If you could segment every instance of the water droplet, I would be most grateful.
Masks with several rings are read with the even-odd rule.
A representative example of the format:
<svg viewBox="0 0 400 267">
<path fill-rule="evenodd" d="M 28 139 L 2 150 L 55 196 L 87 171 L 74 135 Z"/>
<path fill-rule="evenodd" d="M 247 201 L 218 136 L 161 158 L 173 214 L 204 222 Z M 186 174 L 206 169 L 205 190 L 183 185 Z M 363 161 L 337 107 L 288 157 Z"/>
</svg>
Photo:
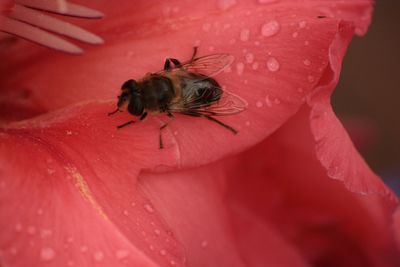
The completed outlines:
<svg viewBox="0 0 400 267">
<path fill-rule="evenodd" d="M 243 41 L 248 41 L 250 36 L 250 30 L 248 29 L 243 29 L 240 33 L 240 39 Z"/>
<path fill-rule="evenodd" d="M 15 231 L 20 232 L 22 231 L 22 227 L 23 228 L 21 223 L 17 223 L 15 226 Z"/>
<path fill-rule="evenodd" d="M 128 210 L 124 210 L 123 213 L 125 216 L 128 216 L 129 214 Z"/>
<path fill-rule="evenodd" d="M 171 266 L 176 266 L 176 262 L 173 260 L 171 260 L 170 263 Z"/>
<path fill-rule="evenodd" d="M 307 78 L 310 83 L 313 83 L 315 80 L 314 76 L 310 75 L 307 77 Z"/>
<path fill-rule="evenodd" d="M 51 168 L 47 168 L 47 172 L 49 175 L 53 175 L 56 171 L 55 170 Z"/>
<path fill-rule="evenodd" d="M 72 135 L 73 134 L 72 131 L 68 130 L 66 131 L 66 135 Z"/>
<path fill-rule="evenodd" d="M 230 40 L 229 43 L 230 44 L 235 44 L 236 43 L 236 39 L 234 38 Z"/>
<path fill-rule="evenodd" d="M 160 235 L 161 231 L 159 229 L 155 229 L 154 232 L 156 235 Z"/>
<path fill-rule="evenodd" d="M 298 32 L 294 32 L 292 35 L 293 38 L 297 38 L 298 36 Z"/>
<path fill-rule="evenodd" d="M 55 255 L 55 251 L 51 248 L 49 247 L 45 247 L 41 249 L 40 254 L 40 258 L 44 261 L 49 261 L 53 259 L 54 259 Z"/>
<path fill-rule="evenodd" d="M 250 126 L 250 121 L 246 121 L 245 124 L 246 126 Z"/>
<path fill-rule="evenodd" d="M 125 250 L 117 250 L 116 253 L 116 258 L 120 260 L 125 258 L 128 257 L 129 253 L 129 251 Z"/>
<path fill-rule="evenodd" d="M 165 252 L 167 251 L 163 249 L 161 251 L 160 249 L 160 253 L 163 257 L 164 256 L 168 253 Z"/>
<path fill-rule="evenodd" d="M 244 70 L 244 64 L 241 62 L 240 62 L 236 64 L 236 70 L 238 75 L 242 75 Z"/>
<path fill-rule="evenodd" d="M 258 0 L 258 3 L 263 4 L 267 4 L 276 2 L 279 0 Z"/>
<path fill-rule="evenodd" d="M 256 103 L 256 107 L 261 108 L 263 105 L 264 104 L 260 101 L 257 101 Z"/>
<path fill-rule="evenodd" d="M 88 251 L 88 247 L 86 246 L 81 246 L 80 251 L 84 253 Z"/>
<path fill-rule="evenodd" d="M 255 41 L 254 44 L 255 46 L 259 46 L 260 44 L 260 42 L 259 41 Z"/>
<path fill-rule="evenodd" d="M 272 103 L 268 94 L 265 98 L 265 101 L 268 107 L 272 107 Z"/>
<path fill-rule="evenodd" d="M 276 20 L 272 20 L 272 21 L 266 23 L 262 25 L 261 32 L 262 35 L 266 37 L 270 37 L 278 33 L 280 29 L 280 25 Z"/>
<path fill-rule="evenodd" d="M 205 240 L 201 242 L 201 246 L 202 248 L 206 248 L 208 246 L 208 242 Z M 247 126 L 247 122 L 249 126 L 250 124 L 250 123 L 248 120 L 246 123 Z"/>
<path fill-rule="evenodd" d="M 278 71 L 280 69 L 280 65 L 276 58 L 272 57 L 270 57 L 267 61 L 267 67 L 269 71 L 274 72 Z"/>
<path fill-rule="evenodd" d="M 306 21 L 302 21 L 300 22 L 299 23 L 299 28 L 305 28 L 307 24 L 307 22 Z"/>
<path fill-rule="evenodd" d="M 300 87 L 296 90 L 300 93 L 304 92 L 303 91 L 303 88 Z"/>
<path fill-rule="evenodd" d="M 311 61 L 307 59 L 305 59 L 304 61 L 303 59 L 303 64 L 307 66 L 311 65 Z"/>
<path fill-rule="evenodd" d="M 209 46 L 209 51 L 212 52 L 216 49 L 215 48 L 214 46 Z"/>
<path fill-rule="evenodd" d="M 309 41 L 305 41 L 304 44 L 306 46 L 310 45 L 309 44 Z"/>
<path fill-rule="evenodd" d="M 102 261 L 104 258 L 104 253 L 102 251 L 98 251 L 94 253 L 93 256 L 94 260 L 97 261 Z"/>
<path fill-rule="evenodd" d="M 47 229 L 44 229 L 40 231 L 40 235 L 42 239 L 44 239 L 50 237 L 52 235 L 52 231 Z"/>
<path fill-rule="evenodd" d="M 250 64 L 251 63 L 254 61 L 254 55 L 252 53 L 248 53 L 247 55 L 246 53 L 245 59 L 246 57 L 246 62 Z"/>
<path fill-rule="evenodd" d="M 257 70 L 259 66 L 259 63 L 258 62 L 254 62 L 252 65 L 252 69 L 255 70 Z"/>
<path fill-rule="evenodd" d="M 43 214 L 43 210 L 42 209 L 38 209 L 37 212 L 38 215 L 42 215 Z"/>
<path fill-rule="evenodd" d="M 223 25 L 224 30 L 225 29 L 229 29 L 231 26 L 231 24 L 227 23 Z"/>
<path fill-rule="evenodd" d="M 218 7 L 223 10 L 226 10 L 234 6 L 235 4 L 236 6 L 236 0 L 219 0 L 218 3 Z"/>
<path fill-rule="evenodd" d="M 12 255 L 16 255 L 18 252 L 16 248 L 14 247 L 13 246 L 10 250 L 10 252 Z"/>
<path fill-rule="evenodd" d="M 74 266 L 75 265 L 74 261 L 71 261 L 71 260 L 67 262 L 67 265 L 70 266 Z"/>
<path fill-rule="evenodd" d="M 209 23 L 204 23 L 202 26 L 203 31 L 208 32 L 210 29 L 212 25 Z"/>
<path fill-rule="evenodd" d="M 177 6 L 172 8 L 172 12 L 177 13 L 180 11 L 180 7 Z"/>
<path fill-rule="evenodd" d="M 74 241 L 73 237 L 68 237 L 67 240 L 68 243 L 72 243 Z"/>
<path fill-rule="evenodd" d="M 154 213 L 154 208 L 149 204 L 145 204 L 144 207 L 146 211 L 150 213 Z"/>
<path fill-rule="evenodd" d="M 27 230 L 28 233 L 33 235 L 34 234 L 36 233 L 36 228 L 33 226 L 29 226 Z"/>
<path fill-rule="evenodd" d="M 274 103 L 278 105 L 282 102 L 277 98 L 275 98 Z"/>
<path fill-rule="evenodd" d="M 155 247 L 154 249 L 154 246 L 150 245 L 149 248 L 151 251 L 154 251 Z"/>
</svg>

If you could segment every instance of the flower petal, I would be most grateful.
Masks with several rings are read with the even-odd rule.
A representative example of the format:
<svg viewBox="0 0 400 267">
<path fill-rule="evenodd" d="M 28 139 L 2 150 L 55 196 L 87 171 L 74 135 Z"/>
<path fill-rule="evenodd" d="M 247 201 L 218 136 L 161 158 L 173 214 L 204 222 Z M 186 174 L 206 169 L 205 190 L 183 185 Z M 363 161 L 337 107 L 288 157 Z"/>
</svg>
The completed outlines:
<svg viewBox="0 0 400 267">
<path fill-rule="evenodd" d="M 218 10 L 213 4 L 206 4 L 193 12 L 203 17 L 192 20 L 177 19 L 178 13 L 182 16 L 192 9 L 189 4 L 178 9 L 172 8 L 171 14 L 162 14 L 163 3 L 158 10 L 150 10 L 142 16 L 132 18 L 131 14 L 124 13 L 109 23 L 109 29 L 115 28 L 118 23 L 126 22 L 125 27 L 132 27 L 127 32 L 123 43 L 118 36 L 119 32 L 108 32 L 109 45 L 88 53 L 82 61 L 72 57 L 67 58 L 61 55 L 49 56 L 38 64 L 24 67 L 26 71 L 21 79 L 6 78 L 3 88 L 24 88 L 29 91 L 34 102 L 48 110 L 59 108 L 78 101 L 115 98 L 121 83 L 129 78 L 142 76 L 148 70 L 155 71 L 159 69 L 165 55 L 184 59 L 190 57 L 192 46 L 199 42 L 201 54 L 216 52 L 226 52 L 235 56 L 236 60 L 233 64 L 230 72 L 218 75 L 217 80 L 229 90 L 245 99 L 250 104 L 246 111 L 238 115 L 220 118 L 223 122 L 237 129 L 239 133 L 236 137 L 220 126 L 204 119 L 180 116 L 168 126 L 166 138 L 179 155 L 178 161 L 181 166 L 196 166 L 216 160 L 229 153 L 234 153 L 260 141 L 279 127 L 299 109 L 308 94 L 313 91 L 330 59 L 328 50 L 340 29 L 349 24 L 341 23 L 336 19 L 318 19 L 319 12 L 298 3 L 283 6 L 275 5 L 257 5 L 249 3 L 235 6 L 225 11 Z M 25 59 L 22 57 L 15 59 L 6 69 L 14 72 Z M 128 120 L 128 116 L 121 117 L 116 115 L 112 118 L 117 126 Z M 332 46 L 346 46 L 352 34 L 350 34 Z M 137 23 L 137 19 L 143 19 L 144 27 L 138 27 L 129 23 Z M 141 2 L 137 7 L 138 12 L 147 6 Z M 154 15 L 163 16 L 161 20 L 154 22 Z M 54 67 L 54 62 L 62 62 L 62 67 Z M 212 8 L 217 11 L 203 15 Z M 131 51 L 141 51 L 141 55 Z M 203 137 L 212 135 L 212 139 Z M 65 69 L 70 70 L 66 76 Z M 183 51 L 180 47 L 188 47 Z M 232 41 L 237 45 L 228 44 Z M 153 131 L 158 132 L 157 126 Z"/>
</svg>

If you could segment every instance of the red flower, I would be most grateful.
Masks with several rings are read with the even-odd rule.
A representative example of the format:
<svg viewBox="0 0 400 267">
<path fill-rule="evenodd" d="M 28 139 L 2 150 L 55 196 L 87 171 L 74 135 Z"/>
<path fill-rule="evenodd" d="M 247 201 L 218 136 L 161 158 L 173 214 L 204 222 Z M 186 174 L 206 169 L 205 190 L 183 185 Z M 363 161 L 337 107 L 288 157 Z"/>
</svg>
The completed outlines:
<svg viewBox="0 0 400 267">
<path fill-rule="evenodd" d="M 198 3 L 187 1 L 127 1 L 91 3 L 107 15 L 102 21 L 76 22 L 104 38 L 106 44 L 98 47 L 85 46 L 85 56 L 75 57 L 56 52 L 21 41 L 2 42 L 1 80 L 0 100 L 2 104 L 0 136 L 0 262 L 5 266 L 359 266 L 398 266 L 399 261 L 392 232 L 391 219 L 397 199 L 363 161 L 333 112 L 329 100 L 339 77 L 341 61 L 354 32 L 365 33 L 372 9 L 370 1 L 205 1 Z M 216 52 L 230 53 L 236 58 L 230 71 L 217 75 L 217 80 L 249 103 L 248 109 L 240 114 L 220 119 L 239 130 L 236 136 L 208 120 L 177 115 L 164 133 L 165 150 L 158 149 L 158 129 L 165 117 L 151 117 L 140 123 L 118 130 L 114 127 L 133 118 L 124 112 L 109 118 L 106 113 L 115 108 L 115 98 L 122 82 L 161 69 L 165 57 L 189 58 L 194 45 L 198 45 L 200 56 Z"/>
</svg>

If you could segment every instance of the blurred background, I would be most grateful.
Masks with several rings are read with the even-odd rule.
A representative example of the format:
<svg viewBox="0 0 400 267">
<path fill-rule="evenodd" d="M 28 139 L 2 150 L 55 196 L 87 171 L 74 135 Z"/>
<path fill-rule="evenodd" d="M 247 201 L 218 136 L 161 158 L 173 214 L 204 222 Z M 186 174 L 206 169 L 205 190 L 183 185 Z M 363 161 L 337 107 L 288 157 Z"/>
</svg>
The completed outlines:
<svg viewBox="0 0 400 267">
<path fill-rule="evenodd" d="M 332 102 L 335 111 L 348 130 L 355 144 L 373 170 L 378 174 L 400 195 L 400 29 L 400 1 L 377 0 L 371 27 L 365 37 L 361 38 L 355 37 L 350 46 L 344 61 L 340 82 L 333 96 Z"/>
</svg>

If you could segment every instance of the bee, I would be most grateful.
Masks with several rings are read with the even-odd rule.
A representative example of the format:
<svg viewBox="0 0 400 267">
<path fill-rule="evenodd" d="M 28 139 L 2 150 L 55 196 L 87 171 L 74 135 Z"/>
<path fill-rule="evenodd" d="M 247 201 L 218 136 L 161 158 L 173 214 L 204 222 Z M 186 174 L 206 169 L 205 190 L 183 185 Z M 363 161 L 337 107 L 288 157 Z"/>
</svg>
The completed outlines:
<svg viewBox="0 0 400 267">
<path fill-rule="evenodd" d="M 149 73 L 139 80 L 130 79 L 124 82 L 121 87 L 122 92 L 118 97 L 117 109 L 107 115 L 112 115 L 119 111 L 126 110 L 134 116 L 139 116 L 140 121 L 146 118 L 148 114 L 156 115 L 163 113 L 172 119 L 175 113 L 196 117 L 203 117 L 229 130 L 234 134 L 237 134 L 237 130 L 215 118 L 215 116 L 233 115 L 243 111 L 247 106 L 247 102 L 241 98 L 221 88 L 220 84 L 212 77 L 218 74 L 230 65 L 235 58 L 231 55 L 222 53 L 208 55 L 196 58 L 197 50 L 195 46 L 193 52 L 191 59 L 184 63 L 174 58 L 167 58 L 165 62 L 163 70 L 155 73 Z M 159 142 L 160 149 L 163 149 L 162 130 L 168 125 L 169 121 L 160 127 Z M 136 122 L 132 120 L 116 127 L 119 129 Z"/>
</svg>

